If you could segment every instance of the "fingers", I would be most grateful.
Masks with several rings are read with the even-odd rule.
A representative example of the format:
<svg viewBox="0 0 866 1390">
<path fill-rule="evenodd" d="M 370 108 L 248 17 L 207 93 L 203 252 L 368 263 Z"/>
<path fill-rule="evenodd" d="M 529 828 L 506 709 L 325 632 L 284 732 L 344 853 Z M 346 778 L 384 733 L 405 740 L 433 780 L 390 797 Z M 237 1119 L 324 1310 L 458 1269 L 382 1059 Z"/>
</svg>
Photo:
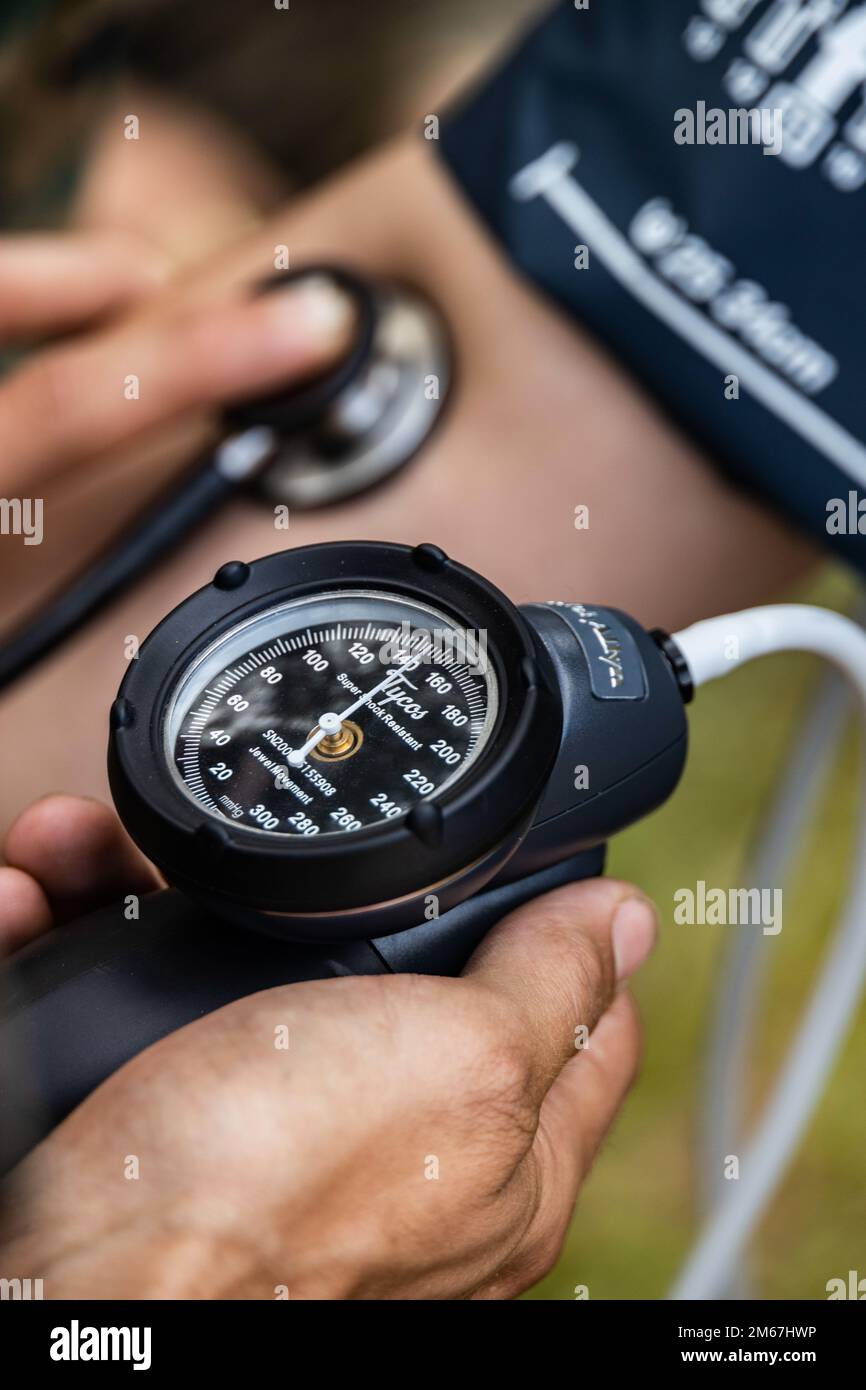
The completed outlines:
<svg viewBox="0 0 866 1390">
<path fill-rule="evenodd" d="M 533 1101 L 539 1106 L 559 1073 L 610 1005 L 617 987 L 652 953 L 658 925 L 653 905 L 629 885 L 598 878 L 559 889 L 514 912 L 489 935 L 468 964 L 464 977 L 476 988 L 486 993 L 494 1004 L 502 1031 L 519 1057 Z"/>
<path fill-rule="evenodd" d="M 559 1075 L 544 1101 L 533 1146 L 516 1173 L 513 1182 L 534 1192 L 537 1203 L 530 1224 L 510 1258 L 476 1294 L 478 1298 L 511 1298 L 540 1281 L 557 1262 L 573 1215 L 578 1194 L 601 1144 L 613 1124 L 638 1071 L 641 1047 L 641 1032 L 638 1011 L 629 992 L 620 992 L 593 1032 L 586 1048 L 575 1053 Z"/>
<path fill-rule="evenodd" d="M 0 959 L 19 949 L 49 929 L 53 920 L 51 908 L 45 893 L 35 879 L 17 868 L 0 867 Z"/>
<path fill-rule="evenodd" d="M 0 340 L 39 336 L 75 327 L 114 312 L 157 288 L 166 278 L 167 268 L 163 258 L 147 244 L 116 234 L 109 235 L 65 233 L 59 236 L 26 234 L 0 237 Z"/>
<path fill-rule="evenodd" d="M 0 491 L 19 478 L 30 489 L 63 468 L 135 437 L 139 433 L 191 410 L 254 396 L 323 369 L 343 352 L 351 339 L 355 313 L 353 302 L 330 281 L 319 277 L 295 283 L 279 291 L 210 308 L 175 308 L 171 314 L 143 316 L 130 323 L 36 355 L 0 386 L 0 437 L 4 442 Z"/>
<path fill-rule="evenodd" d="M 11 866 L 33 879 L 51 907 L 55 923 L 81 915 L 116 897 L 152 891 L 160 883 L 154 870 L 127 837 L 114 813 L 98 802 L 58 795 L 36 802 L 17 819 L 6 838 L 6 859 Z"/>
<path fill-rule="evenodd" d="M 601 1143 L 611 1127 L 637 1075 L 641 1051 L 641 1028 L 637 1007 L 630 993 L 622 991 L 601 1019 L 585 1046 L 568 1061 L 543 1102 L 536 1143 L 545 1191 L 549 1193 L 554 1206 L 561 1206 L 567 1219 L 574 1205 L 579 1187 L 588 1174 Z"/>
</svg>

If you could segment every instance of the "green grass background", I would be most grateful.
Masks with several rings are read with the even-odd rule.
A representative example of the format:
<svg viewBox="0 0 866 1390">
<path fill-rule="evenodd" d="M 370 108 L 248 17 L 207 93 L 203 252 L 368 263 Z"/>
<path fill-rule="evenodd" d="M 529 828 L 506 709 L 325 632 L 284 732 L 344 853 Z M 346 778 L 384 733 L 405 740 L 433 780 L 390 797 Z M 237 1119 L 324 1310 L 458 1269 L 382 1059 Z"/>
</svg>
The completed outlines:
<svg viewBox="0 0 866 1390">
<path fill-rule="evenodd" d="M 702 692 L 690 711 L 691 753 L 683 782 L 669 805 L 612 844 L 608 872 L 639 883 L 659 904 L 663 924 L 659 948 L 634 985 L 646 1028 L 643 1072 L 582 1194 L 562 1257 L 552 1274 L 527 1296 L 542 1299 L 572 1299 L 576 1285 L 587 1285 L 590 1298 L 663 1298 L 696 1232 L 696 1159 L 706 1033 L 731 927 L 674 925 L 674 891 L 703 879 L 711 886 L 739 886 L 752 843 L 821 670 L 812 658 L 784 655 L 756 662 Z M 826 1281 L 855 1269 L 866 1275 L 866 1007 L 862 1007 L 830 1086 L 752 1248 L 751 1291 L 761 1298 L 826 1298 Z M 857 783 L 856 735 L 849 728 L 841 745 L 816 822 L 784 893 L 783 931 L 768 941 L 766 990 L 750 1075 L 751 1104 L 760 1103 L 788 1044 L 834 925 L 847 880 Z M 831 569 L 790 598 L 850 610 L 855 586 L 841 572 Z"/>
</svg>

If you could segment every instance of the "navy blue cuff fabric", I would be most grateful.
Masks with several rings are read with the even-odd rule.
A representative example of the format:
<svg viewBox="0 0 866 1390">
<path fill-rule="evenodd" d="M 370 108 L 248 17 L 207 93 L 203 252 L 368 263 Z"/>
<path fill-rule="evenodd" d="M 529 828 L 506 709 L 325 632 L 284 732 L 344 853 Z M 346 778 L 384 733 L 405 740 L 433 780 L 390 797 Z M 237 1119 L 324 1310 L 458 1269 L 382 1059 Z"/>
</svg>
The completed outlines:
<svg viewBox="0 0 866 1390">
<path fill-rule="evenodd" d="M 786 0 L 592 0 L 586 10 L 567 0 L 530 33 L 505 65 L 444 122 L 438 148 L 463 192 L 503 244 L 515 265 L 603 340 L 685 430 L 739 482 L 758 491 L 838 555 L 866 570 L 866 106 L 866 4 L 804 0 L 800 12 Z"/>
</svg>

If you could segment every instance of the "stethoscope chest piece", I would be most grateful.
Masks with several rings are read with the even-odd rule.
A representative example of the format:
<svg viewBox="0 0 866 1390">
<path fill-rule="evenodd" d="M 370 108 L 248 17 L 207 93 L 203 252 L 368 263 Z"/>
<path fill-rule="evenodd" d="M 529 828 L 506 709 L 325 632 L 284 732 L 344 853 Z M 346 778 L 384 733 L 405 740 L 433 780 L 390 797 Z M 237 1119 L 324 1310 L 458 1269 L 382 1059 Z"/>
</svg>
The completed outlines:
<svg viewBox="0 0 866 1390">
<path fill-rule="evenodd" d="M 408 463 L 417 453 L 436 426 L 448 396 L 452 378 L 451 343 L 444 321 L 433 304 L 411 288 L 387 283 L 369 284 L 369 331 L 365 354 L 339 393 L 308 427 L 284 437 L 270 464 L 260 473 L 255 486 L 271 502 L 308 510 L 340 501 L 380 484 Z"/>
</svg>

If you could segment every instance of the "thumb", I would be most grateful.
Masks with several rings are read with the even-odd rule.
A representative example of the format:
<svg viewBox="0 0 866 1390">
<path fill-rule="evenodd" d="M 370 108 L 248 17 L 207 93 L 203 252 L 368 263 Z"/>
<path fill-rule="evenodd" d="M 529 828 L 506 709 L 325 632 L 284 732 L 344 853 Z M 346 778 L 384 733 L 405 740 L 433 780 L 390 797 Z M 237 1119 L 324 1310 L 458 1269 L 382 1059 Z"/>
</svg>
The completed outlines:
<svg viewBox="0 0 866 1390">
<path fill-rule="evenodd" d="M 539 1106 L 566 1062 L 574 1057 L 579 1038 L 591 1032 L 611 1003 L 619 986 L 644 962 L 653 949 L 657 933 L 657 917 L 652 903 L 633 886 L 609 879 L 595 879 L 561 888 L 513 912 L 487 936 L 466 967 L 464 978 L 473 987 L 492 997 L 528 1075 L 533 1100 Z"/>
</svg>

